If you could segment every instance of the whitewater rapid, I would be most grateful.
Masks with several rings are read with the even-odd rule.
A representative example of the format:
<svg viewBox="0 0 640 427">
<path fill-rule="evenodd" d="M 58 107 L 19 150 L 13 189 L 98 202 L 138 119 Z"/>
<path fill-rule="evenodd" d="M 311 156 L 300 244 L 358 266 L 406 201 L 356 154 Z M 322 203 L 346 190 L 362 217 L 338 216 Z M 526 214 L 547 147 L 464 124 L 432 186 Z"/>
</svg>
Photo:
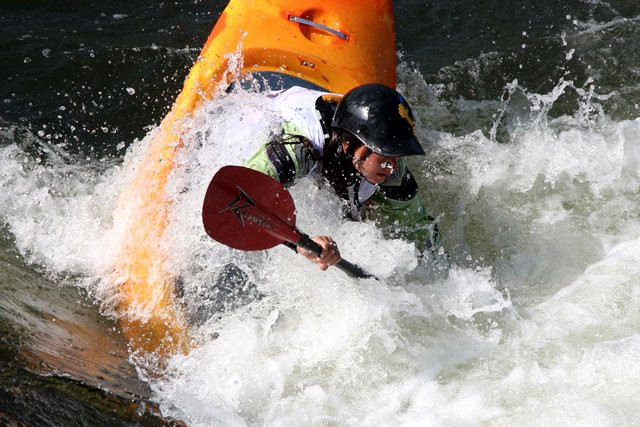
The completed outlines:
<svg viewBox="0 0 640 427">
<path fill-rule="evenodd" d="M 479 131 L 460 135 L 422 131 L 424 137 L 435 141 L 424 160 L 415 163 L 424 196 L 440 221 L 454 265 L 446 278 L 433 278 L 415 260 L 415 249 L 407 242 L 386 239 L 370 223 L 352 223 L 340 219 L 337 199 L 306 180 L 293 187 L 301 228 L 312 234 L 333 234 L 345 255 L 383 279 L 353 282 L 336 271 L 321 273 L 283 248 L 260 254 L 234 254 L 209 242 L 193 243 L 184 270 L 194 269 L 193 283 L 203 287 L 215 278 L 216 267 L 239 259 L 265 297 L 200 327 L 206 342 L 189 356 L 172 359 L 169 378 L 152 384 L 162 407 L 172 415 L 190 420 L 195 425 L 227 424 L 310 425 L 416 425 L 454 423 L 547 424 L 562 420 L 568 424 L 631 423 L 637 415 L 638 373 L 633 360 L 638 340 L 638 177 L 640 120 L 613 122 L 595 108 L 588 89 L 561 80 L 551 94 L 531 94 L 514 82 L 505 109 L 513 102 L 508 143 L 500 143 Z M 247 141 L 247 131 L 202 121 L 201 132 L 208 133 L 207 140 L 190 155 L 205 165 L 230 163 L 243 157 L 237 152 L 221 160 L 217 145 Z M 576 115 L 551 118 L 548 113 L 554 102 L 567 90 L 581 91 L 584 102 Z M 181 219 L 201 201 L 186 192 L 177 204 Z M 439 106 L 427 103 L 415 107 L 423 118 Z M 207 181 L 210 170 L 200 176 L 192 170 L 188 181 Z M 214 102 L 206 107 L 210 111 L 224 111 Z M 195 237 L 199 223 L 190 224 Z"/>
<path fill-rule="evenodd" d="M 639 219 L 640 155 L 640 119 L 615 122 L 599 111 L 588 86 L 562 81 L 548 94 L 531 94 L 514 82 L 502 109 L 495 114 L 496 132 L 442 133 L 429 131 L 429 121 L 446 119 L 447 111 L 424 85 L 411 84 L 421 77 L 404 70 L 400 86 L 416 111 L 421 136 L 432 141 L 425 157 L 410 164 L 431 214 L 437 216 L 453 264 L 446 277 L 431 274 L 427 262 L 418 262 L 413 244 L 386 238 L 373 224 L 349 222 L 341 218 L 338 197 L 305 178 L 292 188 L 300 228 L 310 234 L 329 234 L 337 241 L 344 256 L 381 278 L 353 281 L 337 270 L 322 271 L 284 247 L 247 254 L 218 245 L 207 237 L 200 221 L 202 198 L 213 173 L 224 164 L 240 164 L 261 144 L 276 123 L 266 96 L 239 91 L 206 103 L 194 116 L 167 190 L 174 205 L 164 243 L 172 249 L 171 267 L 184 285 L 186 308 L 192 312 L 208 304 L 207 297 L 222 268 L 231 262 L 243 269 L 260 294 L 238 307 L 214 314 L 194 328 L 200 345 L 189 354 L 172 357 L 163 378 L 147 378 L 163 414 L 185 420 L 190 425 L 498 425 L 561 424 L 612 425 L 633 424 L 640 414 L 640 370 L 635 360 L 640 349 L 640 223 Z M 0 214 L 22 256 L 56 274 L 75 277 L 74 285 L 84 287 L 109 315 L 113 289 L 102 279 L 116 201 L 144 150 L 144 140 L 134 144 L 122 161 L 79 161 L 54 152 L 33 157 L 33 147 L 13 144 L 0 148 Z M 549 110 L 562 93 L 581 90 L 583 104 L 573 116 L 550 117 Z M 467 108 L 495 109 L 495 102 L 484 106 L 469 102 Z M 497 142 L 497 125 L 509 140 Z M 35 134 L 31 144 L 40 146 Z"/>
</svg>

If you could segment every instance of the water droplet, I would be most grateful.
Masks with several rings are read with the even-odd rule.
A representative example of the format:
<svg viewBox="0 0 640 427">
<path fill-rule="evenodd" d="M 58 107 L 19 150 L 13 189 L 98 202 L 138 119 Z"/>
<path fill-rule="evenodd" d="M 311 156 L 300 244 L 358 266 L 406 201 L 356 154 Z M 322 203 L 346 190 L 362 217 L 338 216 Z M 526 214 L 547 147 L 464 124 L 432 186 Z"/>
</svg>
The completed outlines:
<svg viewBox="0 0 640 427">
<path fill-rule="evenodd" d="M 134 95 L 135 93 L 135 89 L 131 87 L 127 87 L 129 88 L 126 88 L 127 93 L 130 95 Z"/>
<path fill-rule="evenodd" d="M 565 55 L 566 60 L 571 60 L 575 51 L 575 49 L 571 49 L 566 55 L 566 57 Z"/>
</svg>

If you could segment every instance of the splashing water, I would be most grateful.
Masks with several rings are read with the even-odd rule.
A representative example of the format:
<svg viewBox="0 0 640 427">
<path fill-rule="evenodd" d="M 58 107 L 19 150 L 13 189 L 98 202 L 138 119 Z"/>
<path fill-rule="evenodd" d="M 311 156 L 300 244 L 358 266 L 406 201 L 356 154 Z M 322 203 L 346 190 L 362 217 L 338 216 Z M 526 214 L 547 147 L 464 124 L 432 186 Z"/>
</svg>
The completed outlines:
<svg viewBox="0 0 640 427">
<path fill-rule="evenodd" d="M 165 244 L 172 248 L 171 267 L 184 286 L 184 304 L 193 315 L 207 305 L 221 271 L 231 262 L 243 271 L 256 291 L 248 298 L 233 294 L 226 300 L 242 302 L 209 312 L 194 328 L 201 344 L 188 355 L 171 358 L 164 378 L 147 379 L 164 413 L 197 425 L 330 425 L 375 425 L 469 423 L 516 424 L 564 419 L 567 423 L 631 423 L 639 414 L 636 404 L 640 375 L 633 360 L 638 351 L 640 252 L 638 208 L 640 120 L 612 121 L 595 107 L 593 89 L 562 80 L 550 94 L 531 94 L 514 82 L 495 119 L 494 132 L 457 135 L 433 132 L 421 135 L 434 141 L 425 159 L 412 166 L 432 215 L 442 217 L 441 227 L 454 265 L 446 278 L 432 278 L 417 260 L 413 244 L 384 238 L 373 224 L 349 222 L 341 219 L 338 198 L 305 178 L 292 188 L 300 228 L 311 234 L 330 234 L 338 241 L 342 253 L 382 279 L 354 282 L 336 270 L 323 273 L 284 247 L 256 253 L 235 252 L 212 241 L 202 231 L 200 212 L 204 191 L 215 170 L 226 164 L 241 164 L 265 139 L 277 121 L 268 96 L 238 91 L 206 103 L 194 116 L 167 190 L 174 204 Z M 109 243 L 115 201 L 144 152 L 144 140 L 131 147 L 123 163 L 71 161 L 52 151 L 38 161 L 28 154 L 29 148 L 13 144 L 0 148 L 0 214 L 21 253 L 54 273 L 72 275 L 101 303 L 106 314 L 113 305 L 113 290 L 100 278 Z M 447 121 L 446 109 L 421 88 L 419 74 L 401 67 L 400 79 L 420 121 L 437 107 L 438 115 L 429 119 Z M 569 89 L 579 93 L 583 102 L 577 114 L 552 118 L 549 113 L 555 101 Z M 496 142 L 497 127 L 507 130 L 509 143 Z"/>
</svg>

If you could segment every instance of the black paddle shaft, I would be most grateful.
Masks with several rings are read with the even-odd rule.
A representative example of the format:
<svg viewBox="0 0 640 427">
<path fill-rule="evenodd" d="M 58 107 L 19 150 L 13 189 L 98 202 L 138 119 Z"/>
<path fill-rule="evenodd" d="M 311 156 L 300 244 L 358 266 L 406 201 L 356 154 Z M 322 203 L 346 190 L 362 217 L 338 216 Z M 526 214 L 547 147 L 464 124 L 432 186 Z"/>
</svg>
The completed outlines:
<svg viewBox="0 0 640 427">
<path fill-rule="evenodd" d="M 375 277 L 356 265 L 343 259 L 335 265 L 335 266 L 350 276 L 357 278 L 370 278 Z M 300 233 L 302 238 L 294 245 L 286 245 L 295 250 L 296 245 L 309 250 L 317 256 L 321 256 L 322 248 L 319 244 L 314 241 L 306 234 Z"/>
</svg>

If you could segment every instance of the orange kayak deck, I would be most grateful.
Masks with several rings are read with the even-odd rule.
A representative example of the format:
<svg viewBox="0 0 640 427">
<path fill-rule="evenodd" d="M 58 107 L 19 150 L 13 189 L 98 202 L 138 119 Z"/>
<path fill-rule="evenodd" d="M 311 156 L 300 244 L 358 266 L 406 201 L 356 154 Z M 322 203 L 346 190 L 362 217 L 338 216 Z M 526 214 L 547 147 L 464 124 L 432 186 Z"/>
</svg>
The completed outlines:
<svg viewBox="0 0 640 427">
<path fill-rule="evenodd" d="M 360 84 L 375 82 L 395 87 L 396 71 L 392 0 L 231 0 L 217 22 L 170 112 L 148 138 L 146 152 L 134 175 L 121 195 L 114 216 L 114 223 L 121 237 L 116 244 L 118 256 L 112 267 L 118 280 L 118 299 L 117 316 L 134 350 L 152 353 L 161 356 L 188 351 L 193 345 L 189 327 L 174 290 L 174 273 L 166 267 L 170 255 L 162 243 L 171 208 L 169 198 L 165 191 L 176 155 L 182 147 L 181 124 L 201 103 L 216 96 L 242 74 L 258 72 L 275 72 L 299 78 L 336 93 L 343 93 Z"/>
</svg>

